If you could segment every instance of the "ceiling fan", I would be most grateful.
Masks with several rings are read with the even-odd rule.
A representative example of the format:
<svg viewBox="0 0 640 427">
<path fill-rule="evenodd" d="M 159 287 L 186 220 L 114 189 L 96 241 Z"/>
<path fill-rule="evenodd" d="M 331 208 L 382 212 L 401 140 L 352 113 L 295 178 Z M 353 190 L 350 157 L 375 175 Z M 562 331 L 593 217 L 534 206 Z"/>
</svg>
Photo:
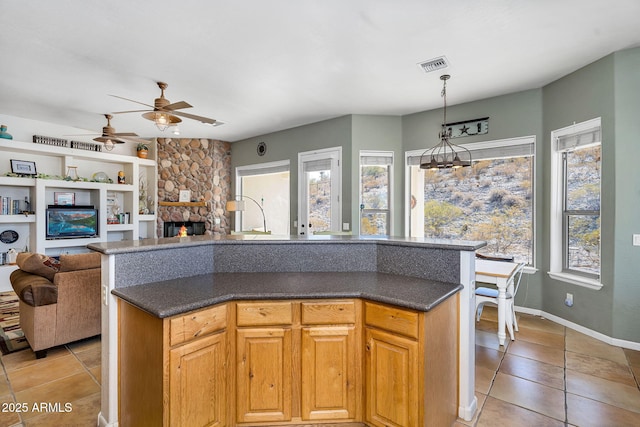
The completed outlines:
<svg viewBox="0 0 640 427">
<path fill-rule="evenodd" d="M 126 133 L 117 133 L 115 129 L 111 126 L 110 121 L 113 115 L 107 114 L 104 115 L 107 120 L 107 125 L 103 127 L 101 136 L 92 139 L 95 141 L 102 142 L 106 151 L 110 151 L 113 150 L 115 144 L 122 144 L 126 142 L 143 143 L 148 144 L 149 141 L 138 137 L 138 135 L 130 132 Z M 95 134 L 87 134 L 91 136 Z M 81 135 L 73 135 L 76 136 L 83 136 Z"/>
<path fill-rule="evenodd" d="M 154 105 L 152 105 L 115 95 L 111 96 L 129 101 L 152 108 L 152 110 L 135 110 L 114 112 L 114 114 L 130 113 L 135 112 L 143 112 L 142 117 L 155 123 L 158 128 L 162 131 L 166 130 L 170 126 L 176 125 L 182 121 L 180 117 L 186 118 L 198 121 L 202 123 L 214 126 L 224 124 L 217 120 L 180 111 L 179 110 L 193 107 L 185 101 L 172 103 L 166 98 L 164 93 L 169 84 L 162 82 L 157 82 L 158 87 L 162 90 L 160 97 L 155 99 Z"/>
</svg>

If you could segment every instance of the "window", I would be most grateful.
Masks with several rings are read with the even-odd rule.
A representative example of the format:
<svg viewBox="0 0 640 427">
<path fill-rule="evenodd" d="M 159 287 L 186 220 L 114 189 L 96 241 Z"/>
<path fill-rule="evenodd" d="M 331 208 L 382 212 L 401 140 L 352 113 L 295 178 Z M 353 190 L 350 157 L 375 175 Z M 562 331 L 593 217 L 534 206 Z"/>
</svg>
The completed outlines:
<svg viewBox="0 0 640 427">
<path fill-rule="evenodd" d="M 468 168 L 426 171 L 419 168 L 419 160 L 423 150 L 407 153 L 408 176 L 410 192 L 408 196 L 409 210 L 409 236 L 486 241 L 488 245 L 477 252 L 487 255 L 506 257 L 514 257 L 515 261 L 534 265 L 534 158 L 535 136 L 514 139 L 466 144 L 472 155 L 472 167 Z"/>
<path fill-rule="evenodd" d="M 236 170 L 236 194 L 245 198 L 245 211 L 235 212 L 235 232 L 264 231 L 264 221 L 268 229 L 272 234 L 285 235 L 290 235 L 289 221 L 290 217 L 290 181 L 289 160 L 237 167 Z M 264 210 L 264 218 L 260 209 Z"/>
<path fill-rule="evenodd" d="M 552 206 L 550 275 L 561 280 L 596 288 L 600 288 L 600 244 L 601 162 L 601 135 L 600 118 L 551 132 L 552 148 Z"/>
<path fill-rule="evenodd" d="M 393 172 L 393 152 L 360 151 L 360 235 L 390 236 L 391 232 L 391 192 L 391 179 Z"/>
</svg>

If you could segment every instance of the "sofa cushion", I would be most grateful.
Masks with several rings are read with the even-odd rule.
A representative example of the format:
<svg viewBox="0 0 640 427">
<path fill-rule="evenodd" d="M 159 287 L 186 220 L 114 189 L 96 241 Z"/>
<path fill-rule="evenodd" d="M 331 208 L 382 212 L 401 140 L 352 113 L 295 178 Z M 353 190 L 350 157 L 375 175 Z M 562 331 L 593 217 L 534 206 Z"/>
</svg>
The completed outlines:
<svg viewBox="0 0 640 427">
<path fill-rule="evenodd" d="M 16 270 L 11 273 L 10 278 L 11 284 L 19 299 L 29 305 L 34 306 L 41 306 L 57 303 L 58 291 L 57 286 L 47 279 L 41 276 L 29 273 L 22 270 Z"/>
<path fill-rule="evenodd" d="M 51 281 L 53 280 L 53 276 L 60 270 L 60 262 L 56 259 L 43 254 L 24 252 L 18 254 L 16 261 L 20 269 L 26 272 L 38 275 L 46 278 Z"/>
<path fill-rule="evenodd" d="M 101 253 L 93 252 L 92 253 L 72 254 L 60 254 L 60 272 L 64 272 L 89 269 L 94 268 L 101 268 Z"/>
</svg>

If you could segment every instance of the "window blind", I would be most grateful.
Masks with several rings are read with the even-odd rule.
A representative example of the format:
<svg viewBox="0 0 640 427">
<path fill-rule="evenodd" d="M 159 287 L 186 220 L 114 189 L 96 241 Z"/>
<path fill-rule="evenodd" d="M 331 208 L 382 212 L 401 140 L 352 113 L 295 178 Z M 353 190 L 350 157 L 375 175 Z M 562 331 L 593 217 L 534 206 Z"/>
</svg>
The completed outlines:
<svg viewBox="0 0 640 427">
<path fill-rule="evenodd" d="M 237 169 L 237 176 L 241 177 L 250 176 L 269 174 L 280 173 L 289 171 L 289 164 L 282 164 L 284 165 L 279 165 L 261 168 L 241 169 Z"/>
<path fill-rule="evenodd" d="M 535 153 L 535 145 L 534 140 L 530 138 L 526 138 L 526 140 L 511 141 L 507 143 L 486 143 L 468 144 L 464 145 L 471 153 L 472 161 L 488 160 L 492 159 L 533 156 Z M 421 154 L 419 155 L 412 155 L 407 157 L 407 164 L 410 166 L 419 166 L 420 162 Z"/>
<path fill-rule="evenodd" d="M 322 171 L 331 170 L 331 161 L 330 157 L 325 159 L 322 159 L 310 161 L 303 162 L 303 172 L 307 173 L 308 172 L 317 172 Z"/>
<path fill-rule="evenodd" d="M 360 157 L 360 165 L 373 166 L 387 166 L 393 164 L 393 156 L 375 155 L 364 155 Z"/>
<path fill-rule="evenodd" d="M 557 137 L 556 142 L 556 151 L 562 152 L 565 151 L 569 151 L 576 148 L 601 143 L 601 127 L 599 126 L 593 128 L 578 132 Z"/>
</svg>

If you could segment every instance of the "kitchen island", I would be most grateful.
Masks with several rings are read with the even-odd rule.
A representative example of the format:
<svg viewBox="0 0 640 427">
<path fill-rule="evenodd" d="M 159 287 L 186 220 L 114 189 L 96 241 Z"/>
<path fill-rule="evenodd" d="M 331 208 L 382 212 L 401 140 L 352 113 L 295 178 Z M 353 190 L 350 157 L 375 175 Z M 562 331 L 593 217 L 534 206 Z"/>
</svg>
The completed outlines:
<svg viewBox="0 0 640 427">
<path fill-rule="evenodd" d="M 103 392 L 100 425 L 134 425 L 154 415 L 153 425 L 256 425 L 364 422 L 370 425 L 431 425 L 455 419 L 456 412 L 464 417 L 474 412 L 472 353 L 468 339 L 469 291 L 472 280 L 474 251 L 484 243 L 404 239 L 368 239 L 328 236 L 309 238 L 262 236 L 238 236 L 214 237 L 198 236 L 90 245 L 103 254 L 103 283 L 106 305 L 103 311 Z"/>
</svg>

